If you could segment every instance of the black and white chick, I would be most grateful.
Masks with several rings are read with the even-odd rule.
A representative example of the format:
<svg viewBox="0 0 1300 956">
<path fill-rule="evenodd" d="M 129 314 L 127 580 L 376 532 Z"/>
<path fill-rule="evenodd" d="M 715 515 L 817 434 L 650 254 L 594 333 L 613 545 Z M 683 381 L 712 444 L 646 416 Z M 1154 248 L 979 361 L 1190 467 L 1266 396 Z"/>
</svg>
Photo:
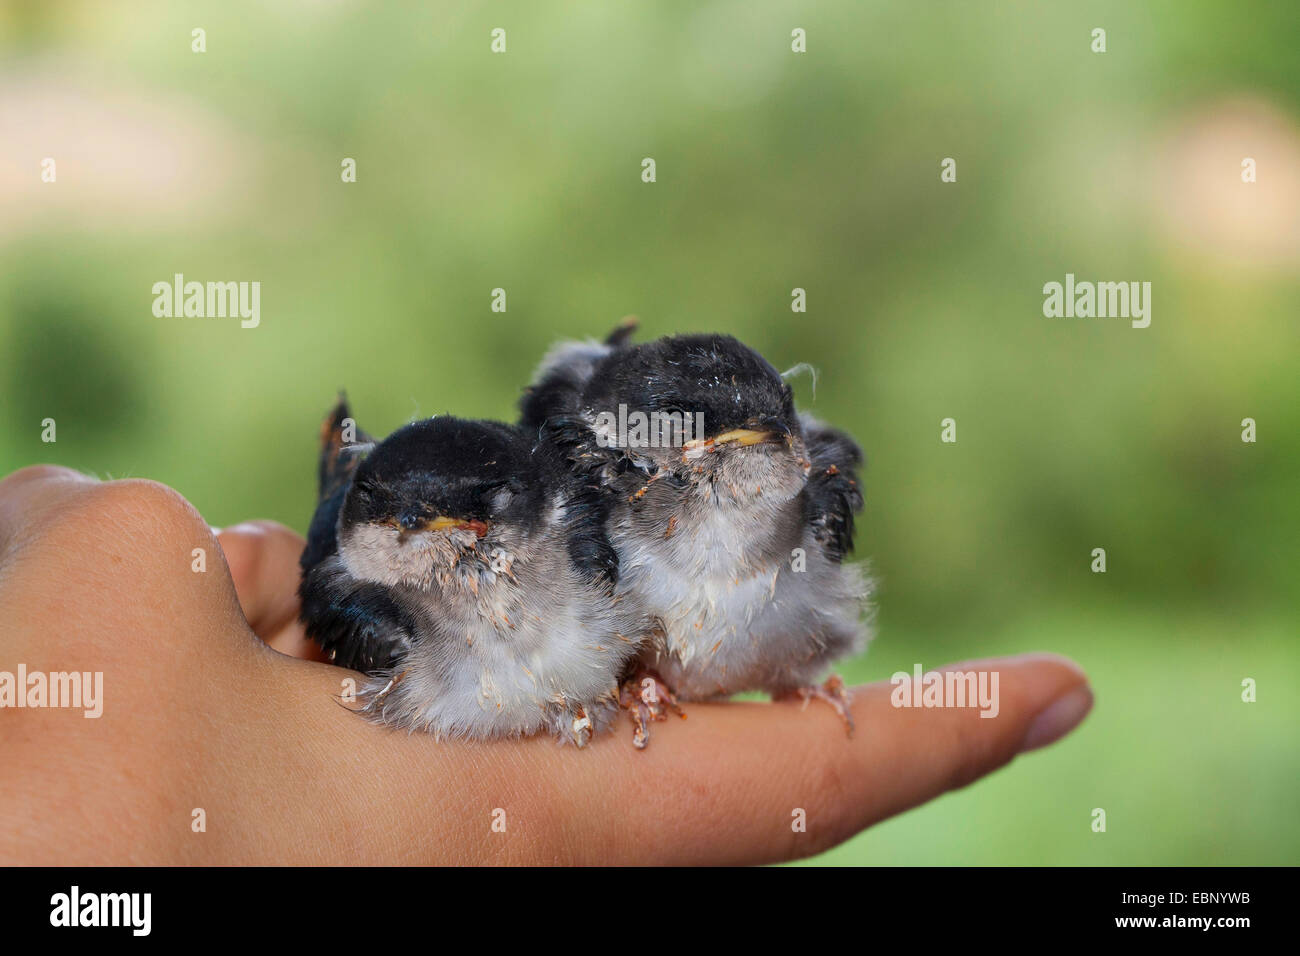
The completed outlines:
<svg viewBox="0 0 1300 956">
<path fill-rule="evenodd" d="M 521 427 L 558 445 L 577 474 L 602 491 L 607 532 L 620 558 L 618 592 L 642 601 L 657 625 L 623 694 L 638 724 L 637 744 L 645 745 L 645 721 L 665 716 L 661 701 L 713 699 L 745 691 L 827 700 L 853 732 L 847 692 L 838 676 L 819 683 L 834 661 L 858 652 L 869 638 L 865 621 L 870 583 L 860 568 L 842 561 L 852 546 L 855 515 L 864 504 L 857 474 L 863 455 L 851 437 L 796 411 L 790 386 L 763 357 L 729 335 L 678 335 L 639 345 L 627 344 L 633 324 L 625 323 L 604 342 L 563 343 L 550 351 L 521 401 Z M 648 435 L 623 426 L 637 411 L 651 420 Z"/>
<path fill-rule="evenodd" d="M 618 681 L 634 660 L 650 625 L 634 597 L 614 595 L 618 559 L 604 536 L 599 514 L 554 450 L 508 425 L 443 416 L 409 423 L 378 443 L 357 429 L 342 398 L 322 428 L 319 501 L 302 558 L 301 615 L 307 631 L 339 664 L 364 671 L 370 679 L 357 694 L 358 710 L 385 723 L 451 738 L 493 738 L 548 733 L 581 746 L 619 716 Z"/>
</svg>

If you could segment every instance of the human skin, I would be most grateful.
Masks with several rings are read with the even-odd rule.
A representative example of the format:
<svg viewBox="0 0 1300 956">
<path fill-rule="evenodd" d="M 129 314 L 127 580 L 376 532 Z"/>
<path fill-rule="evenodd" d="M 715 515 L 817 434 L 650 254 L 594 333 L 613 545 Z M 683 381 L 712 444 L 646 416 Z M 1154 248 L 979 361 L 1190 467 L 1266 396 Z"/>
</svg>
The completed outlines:
<svg viewBox="0 0 1300 956">
<path fill-rule="evenodd" d="M 1000 672 L 1000 712 L 986 720 L 973 708 L 895 708 L 888 682 L 854 689 L 852 709 L 858 732 L 850 739 L 832 709 L 815 702 L 692 704 L 685 719 L 655 724 L 648 749 L 634 750 L 629 725 L 580 749 L 545 738 L 455 743 L 391 730 L 351 714 L 339 701 L 344 678 L 361 676 L 320 661 L 296 622 L 299 537 L 282 526 L 257 521 L 215 534 L 186 500 L 164 485 L 140 480 L 100 482 L 64 469 L 37 465 L 0 480 L 0 671 L 102 671 L 103 717 L 87 720 L 80 709 L 2 709 L 0 720 L 0 864 L 753 864 L 813 855 L 884 819 L 972 781 L 1065 734 L 1085 716 L 1093 700 L 1083 672 L 1068 660 L 1046 654 L 954 665 Z M 206 551 L 206 572 L 192 570 L 195 548 Z M 805 811 L 806 831 L 792 827 L 796 807 Z M 194 832 L 194 810 L 203 810 L 205 830 Z"/>
</svg>

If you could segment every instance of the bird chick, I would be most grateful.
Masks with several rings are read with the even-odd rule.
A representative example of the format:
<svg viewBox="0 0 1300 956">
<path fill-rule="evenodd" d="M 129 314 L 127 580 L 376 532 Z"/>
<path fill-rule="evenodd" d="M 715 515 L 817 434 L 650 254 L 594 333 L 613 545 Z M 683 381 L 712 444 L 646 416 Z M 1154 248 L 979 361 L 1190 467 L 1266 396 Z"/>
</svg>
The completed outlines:
<svg viewBox="0 0 1300 956">
<path fill-rule="evenodd" d="M 342 398 L 323 426 L 319 501 L 302 558 L 301 616 L 308 633 L 341 665 L 363 670 L 370 678 L 358 694 L 359 710 L 383 722 L 454 738 L 511 737 L 544 731 L 581 746 L 618 716 L 618 679 L 634 659 L 650 625 L 633 596 L 614 597 L 618 558 L 606 539 L 599 516 L 551 446 L 531 442 L 517 429 L 500 423 L 437 417 L 408 424 L 378 443 L 357 429 Z"/>
<path fill-rule="evenodd" d="M 602 343 L 564 343 L 550 351 L 521 402 L 521 427 L 547 438 L 563 451 L 573 470 L 601 492 L 606 529 L 620 560 L 618 592 L 638 599 L 656 619 L 657 629 L 638 661 L 647 687 L 686 700 L 704 700 L 746 691 L 828 700 L 852 730 L 847 694 L 838 676 L 817 684 L 832 662 L 861 650 L 869 636 L 862 620 L 871 588 L 860 568 L 842 563 L 852 544 L 855 514 L 864 504 L 856 472 L 863 457 L 852 438 L 796 411 L 791 388 L 765 358 L 728 335 L 680 335 L 633 347 L 627 322 Z M 639 707 L 635 690 L 624 702 Z"/>
</svg>

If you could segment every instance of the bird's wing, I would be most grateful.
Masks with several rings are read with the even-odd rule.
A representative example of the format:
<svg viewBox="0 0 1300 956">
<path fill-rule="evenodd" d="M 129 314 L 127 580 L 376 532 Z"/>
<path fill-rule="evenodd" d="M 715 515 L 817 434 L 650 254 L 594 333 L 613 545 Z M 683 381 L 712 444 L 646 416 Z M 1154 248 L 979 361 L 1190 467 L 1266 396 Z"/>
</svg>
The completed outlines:
<svg viewBox="0 0 1300 956">
<path fill-rule="evenodd" d="M 593 340 L 562 342 L 551 348 L 541 362 L 534 376 L 533 382 L 525 391 L 520 402 L 520 426 L 529 432 L 537 431 L 560 416 L 571 415 L 575 412 L 583 390 L 599 362 L 614 352 L 625 347 L 637 325 L 636 318 L 628 316 L 599 343 Z"/>
<path fill-rule="evenodd" d="M 302 606 L 300 615 L 310 637 L 320 644 L 336 664 L 372 674 L 392 666 L 409 645 L 415 626 L 408 612 L 396 602 L 388 589 L 374 583 L 357 581 L 344 570 L 337 558 L 322 562 L 306 571 L 299 588 Z"/>
<path fill-rule="evenodd" d="M 605 526 L 609 511 L 608 496 L 601 484 L 599 468 L 583 451 L 592 436 L 582 423 L 574 419 L 564 419 L 563 424 L 549 421 L 532 450 L 533 462 L 538 471 L 538 479 L 558 492 L 562 505 L 559 515 L 571 563 L 587 581 L 611 587 L 617 582 L 619 558 L 606 533 Z"/>
<path fill-rule="evenodd" d="M 371 673 L 391 666 L 398 654 L 408 646 L 412 626 L 409 616 L 384 587 L 356 580 L 347 573 L 337 557 L 337 527 L 340 511 L 358 465 L 375 441 L 355 424 L 344 394 L 340 394 L 338 401 L 322 423 L 318 473 L 319 497 L 300 564 L 304 573 L 298 590 L 301 601 L 300 619 L 306 624 L 308 635 L 317 641 L 337 664 Z"/>
<path fill-rule="evenodd" d="M 811 467 L 805 491 L 805 515 L 817 541 L 824 546 L 828 556 L 839 562 L 853 546 L 854 516 L 864 505 L 857 471 L 863 462 L 863 454 L 854 440 L 846 434 L 805 414 L 800 416 Z"/>
<path fill-rule="evenodd" d="M 611 488 L 625 473 L 637 470 L 637 465 L 617 449 L 601 447 L 590 427 L 580 416 L 582 395 L 599 362 L 627 346 L 637 326 L 636 317 L 628 316 L 606 336 L 605 341 L 564 342 L 550 349 L 522 398 L 520 428 L 547 443 L 562 460 L 569 492 L 565 512 L 569 556 L 574 566 L 589 579 L 612 586 L 619 578 L 619 557 L 606 535 L 605 525 L 611 504 Z"/>
<path fill-rule="evenodd" d="M 571 562 L 587 580 L 600 583 L 612 588 L 619 576 L 619 557 L 606 532 L 606 522 L 610 508 L 611 499 L 590 477 L 578 476 L 575 489 L 566 505 L 566 524 L 567 548 Z"/>
</svg>

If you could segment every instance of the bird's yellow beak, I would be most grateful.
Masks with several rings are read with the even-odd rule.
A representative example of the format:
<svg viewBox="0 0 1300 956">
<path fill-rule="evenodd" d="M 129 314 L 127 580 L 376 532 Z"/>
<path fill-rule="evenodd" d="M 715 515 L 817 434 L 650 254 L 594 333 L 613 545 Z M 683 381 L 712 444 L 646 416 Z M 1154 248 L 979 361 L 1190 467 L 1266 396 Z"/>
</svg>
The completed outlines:
<svg viewBox="0 0 1300 956">
<path fill-rule="evenodd" d="M 735 443 L 743 446 L 747 446 L 763 442 L 772 437 L 773 433 L 769 431 L 759 431 L 741 428 L 728 431 L 720 434 L 714 438 L 715 444 Z"/>
<path fill-rule="evenodd" d="M 392 524 L 405 532 L 423 532 L 443 530 L 471 530 L 480 538 L 486 535 L 488 528 L 487 523 L 481 520 L 457 518 L 443 515 L 439 515 L 432 518 L 423 520 L 415 527 L 404 527 L 396 521 Z"/>
<path fill-rule="evenodd" d="M 439 515 L 427 521 L 424 526 L 424 530 L 439 530 L 464 526 L 464 522 L 454 518 Z"/>
<path fill-rule="evenodd" d="M 682 447 L 685 454 L 695 453 L 696 455 L 708 451 L 715 451 L 720 446 L 731 443 L 742 446 L 748 446 L 760 443 L 771 439 L 775 433 L 768 431 L 760 431 L 742 428 L 727 431 L 711 438 L 703 438 L 685 442 Z"/>
<path fill-rule="evenodd" d="M 439 515 L 431 519 L 425 524 L 424 529 L 432 531 L 447 529 L 471 530 L 481 539 L 487 532 L 487 523 L 477 520 L 470 520 Z"/>
</svg>

